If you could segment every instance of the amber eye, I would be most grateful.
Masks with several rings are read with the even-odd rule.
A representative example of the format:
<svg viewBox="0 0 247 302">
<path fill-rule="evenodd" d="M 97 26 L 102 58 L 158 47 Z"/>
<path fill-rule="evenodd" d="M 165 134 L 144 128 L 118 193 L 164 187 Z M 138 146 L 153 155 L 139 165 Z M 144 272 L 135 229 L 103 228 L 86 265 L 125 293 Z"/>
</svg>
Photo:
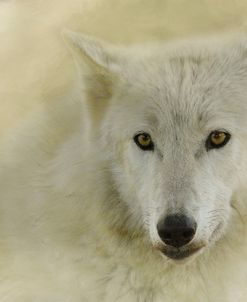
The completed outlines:
<svg viewBox="0 0 247 302">
<path fill-rule="evenodd" d="M 146 151 L 147 150 L 152 150 L 154 149 L 154 145 L 150 135 L 147 133 L 140 133 L 135 136 L 134 135 L 134 140 L 138 147 L 142 148 L 141 149 Z"/>
<path fill-rule="evenodd" d="M 227 144 L 231 137 L 230 133 L 223 131 L 216 130 L 212 132 L 211 132 L 207 139 L 206 144 L 206 148 L 207 150 L 220 148 Z"/>
</svg>

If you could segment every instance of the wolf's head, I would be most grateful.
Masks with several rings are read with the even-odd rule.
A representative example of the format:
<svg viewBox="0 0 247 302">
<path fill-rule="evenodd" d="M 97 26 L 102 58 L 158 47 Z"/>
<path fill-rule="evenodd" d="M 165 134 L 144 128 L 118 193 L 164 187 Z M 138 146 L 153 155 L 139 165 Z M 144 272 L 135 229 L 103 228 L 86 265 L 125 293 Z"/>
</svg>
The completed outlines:
<svg viewBox="0 0 247 302">
<path fill-rule="evenodd" d="M 171 45 L 160 45 L 132 47 L 128 49 L 115 47 L 79 34 L 69 33 L 74 43 L 74 48 L 80 73 L 83 77 L 83 89 L 86 93 L 87 102 L 92 128 L 97 130 L 92 132 L 98 142 L 94 141 L 95 145 L 105 157 L 109 164 L 113 181 L 112 186 L 126 205 L 131 217 L 129 223 L 145 229 L 153 245 L 167 256 L 174 259 L 182 259 L 220 240 L 224 234 L 234 227 L 231 214 L 235 211 L 234 195 L 245 179 L 246 156 L 247 100 L 247 40 L 243 37 L 237 37 L 218 43 L 216 39 L 205 41 L 184 42 Z"/>
</svg>

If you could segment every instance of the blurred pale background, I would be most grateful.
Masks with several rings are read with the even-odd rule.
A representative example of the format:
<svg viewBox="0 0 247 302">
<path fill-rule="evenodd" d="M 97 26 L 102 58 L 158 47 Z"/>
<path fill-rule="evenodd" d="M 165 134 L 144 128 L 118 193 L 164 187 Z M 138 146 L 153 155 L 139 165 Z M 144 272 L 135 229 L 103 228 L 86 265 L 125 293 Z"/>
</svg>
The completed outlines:
<svg viewBox="0 0 247 302">
<path fill-rule="evenodd" d="M 15 127 L 34 111 L 43 106 L 50 106 L 53 99 L 63 94 L 72 82 L 74 73 L 72 61 L 60 35 L 62 29 L 67 28 L 96 36 L 115 43 L 127 44 L 148 40 L 172 39 L 181 37 L 214 33 L 223 31 L 230 32 L 245 31 L 247 18 L 247 0 L 241 0 L 68 0 L 0 0 L 0 119 L 0 136 L 6 134 L 11 128 Z"/>
</svg>

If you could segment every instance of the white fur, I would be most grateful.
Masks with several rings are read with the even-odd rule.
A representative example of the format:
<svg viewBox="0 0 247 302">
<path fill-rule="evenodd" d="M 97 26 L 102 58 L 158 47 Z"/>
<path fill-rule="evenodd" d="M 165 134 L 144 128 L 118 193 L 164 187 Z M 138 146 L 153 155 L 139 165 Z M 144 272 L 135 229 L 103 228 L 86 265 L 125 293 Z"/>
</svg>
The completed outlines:
<svg viewBox="0 0 247 302">
<path fill-rule="evenodd" d="M 68 301 L 139 302 L 245 302 L 247 296 L 246 283 L 247 279 L 246 268 L 247 245 L 245 233 L 246 222 L 247 140 L 246 126 L 247 72 L 247 39 L 242 36 L 231 38 L 225 37 L 151 45 L 146 44 L 128 48 L 115 47 L 82 35 L 67 32 L 78 71 L 78 81 L 69 95 L 59 98 L 48 110 L 45 106 L 28 119 L 25 125 L 14 131 L 2 144 L 1 150 L 0 255 L 0 292 L 1 302 L 63 302 Z M 199 226 L 193 243 L 205 245 L 199 253 L 180 264 L 163 256 L 156 247 L 162 245 L 156 230 L 157 221 L 169 212 L 185 211 L 194 216 Z M 232 139 L 224 148 L 207 152 L 204 143 L 209 133 L 216 129 L 227 129 L 232 135 Z M 132 137 L 140 131 L 149 132 L 155 143 L 155 152 L 144 152 L 135 145 Z"/>
</svg>

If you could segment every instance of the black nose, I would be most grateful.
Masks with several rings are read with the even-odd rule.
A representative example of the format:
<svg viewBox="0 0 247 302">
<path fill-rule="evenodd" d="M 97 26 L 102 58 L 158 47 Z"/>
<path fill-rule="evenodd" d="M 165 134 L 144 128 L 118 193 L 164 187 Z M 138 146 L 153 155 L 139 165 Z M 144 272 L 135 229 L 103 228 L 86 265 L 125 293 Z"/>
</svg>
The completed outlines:
<svg viewBox="0 0 247 302">
<path fill-rule="evenodd" d="M 167 216 L 164 220 L 159 221 L 159 222 L 157 226 L 158 233 L 163 242 L 168 245 L 178 248 L 183 246 L 190 242 L 193 238 L 196 232 L 196 223 L 193 218 L 191 218 L 185 215 L 175 214 L 177 215 L 171 215 Z"/>
</svg>

